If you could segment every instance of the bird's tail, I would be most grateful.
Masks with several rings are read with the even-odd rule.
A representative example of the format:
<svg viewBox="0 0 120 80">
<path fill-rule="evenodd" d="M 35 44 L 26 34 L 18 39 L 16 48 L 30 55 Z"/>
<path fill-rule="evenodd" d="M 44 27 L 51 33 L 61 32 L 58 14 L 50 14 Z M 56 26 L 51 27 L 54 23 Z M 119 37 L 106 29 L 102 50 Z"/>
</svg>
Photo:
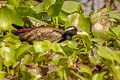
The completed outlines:
<svg viewBox="0 0 120 80">
<path fill-rule="evenodd" d="M 25 28 L 21 26 L 14 24 L 11 25 L 15 28 L 16 28 L 16 30 L 12 30 L 11 33 L 15 34 L 13 35 L 18 35 L 22 33 L 28 32 L 32 30 L 32 28 Z"/>
</svg>

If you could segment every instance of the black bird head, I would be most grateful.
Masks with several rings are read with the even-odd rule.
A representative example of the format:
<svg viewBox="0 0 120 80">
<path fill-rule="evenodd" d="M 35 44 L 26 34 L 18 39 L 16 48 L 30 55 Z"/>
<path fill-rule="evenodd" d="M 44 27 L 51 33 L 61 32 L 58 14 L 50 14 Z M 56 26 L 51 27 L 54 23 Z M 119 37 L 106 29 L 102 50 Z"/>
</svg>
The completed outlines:
<svg viewBox="0 0 120 80">
<path fill-rule="evenodd" d="M 70 27 L 66 28 L 62 35 L 63 37 L 63 39 L 58 42 L 61 42 L 67 40 L 72 40 L 72 38 L 73 36 L 79 34 L 77 33 L 82 32 L 76 28 L 78 27 L 72 26 L 68 26 Z"/>
<path fill-rule="evenodd" d="M 81 30 L 78 30 L 77 27 L 73 26 L 69 26 L 68 29 L 67 27 L 63 33 L 63 39 L 58 42 L 61 42 L 67 40 L 72 40 L 72 38 L 73 36 L 78 34 L 81 35 L 89 35 L 87 33 Z"/>
</svg>

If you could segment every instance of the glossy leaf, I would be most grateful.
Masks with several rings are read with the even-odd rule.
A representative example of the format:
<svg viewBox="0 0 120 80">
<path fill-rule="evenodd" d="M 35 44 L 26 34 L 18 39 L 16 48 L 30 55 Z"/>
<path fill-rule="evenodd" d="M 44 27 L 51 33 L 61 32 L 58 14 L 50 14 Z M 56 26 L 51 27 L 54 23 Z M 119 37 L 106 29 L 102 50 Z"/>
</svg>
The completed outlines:
<svg viewBox="0 0 120 80">
<path fill-rule="evenodd" d="M 65 25 L 66 29 L 68 26 L 77 26 L 77 28 L 86 32 L 89 32 L 90 30 L 90 23 L 84 16 L 84 15 L 76 13 L 72 13 L 74 14 L 69 15 L 67 18 Z"/>
<path fill-rule="evenodd" d="M 14 6 L 18 7 L 19 5 L 20 0 L 7 0 L 8 4 L 14 5 Z"/>
<path fill-rule="evenodd" d="M 103 72 L 95 74 L 92 76 L 92 80 L 103 80 L 105 78 L 103 78 L 106 72 Z"/>
<path fill-rule="evenodd" d="M 112 75 L 113 73 L 114 80 L 120 80 L 120 76 L 119 78 L 120 75 L 117 70 L 120 70 L 116 68 L 115 65 L 112 64 L 110 67 L 111 71 L 112 69 Z"/>
<path fill-rule="evenodd" d="M 69 14 L 63 11 L 61 11 L 59 15 L 60 18 L 64 21 L 66 21 L 67 17 Z"/>
<path fill-rule="evenodd" d="M 120 18 L 120 13 L 117 11 L 110 11 L 109 13 L 109 17 L 114 18 L 119 20 Z"/>
<path fill-rule="evenodd" d="M 61 48 L 60 44 L 56 43 L 55 41 L 52 45 L 52 50 L 56 52 L 63 52 L 62 48 Z"/>
<path fill-rule="evenodd" d="M 0 71 L 0 78 L 5 78 L 7 74 L 6 72 L 2 71 Z"/>
<path fill-rule="evenodd" d="M 22 44 L 19 48 L 16 49 L 16 58 L 19 60 L 24 54 L 25 56 L 25 52 L 31 47 L 29 44 L 25 43 L 26 44 Z"/>
<path fill-rule="evenodd" d="M 47 11 L 49 7 L 53 4 L 55 4 L 56 0 L 44 0 L 44 10 L 46 10 Z"/>
<path fill-rule="evenodd" d="M 84 65 L 80 65 L 80 67 L 79 72 L 83 72 L 89 74 L 91 77 L 92 74 L 91 70 L 88 66 Z"/>
<path fill-rule="evenodd" d="M 115 53 L 110 49 L 108 47 L 100 46 L 98 48 L 97 54 L 102 57 L 106 59 L 108 59 L 112 61 L 114 61 L 114 57 L 111 55 Z"/>
<path fill-rule="evenodd" d="M 116 61 L 120 64 L 119 60 L 120 62 L 120 51 L 114 51 L 114 52 L 113 56 Z"/>
<path fill-rule="evenodd" d="M 119 27 L 115 27 L 111 29 L 111 30 L 113 37 L 119 38 L 120 36 L 120 27 L 118 26 Z"/>
<path fill-rule="evenodd" d="M 50 6 L 47 11 L 48 15 L 54 17 L 59 15 L 63 4 L 64 0 L 56 0 L 56 3 Z"/>
<path fill-rule="evenodd" d="M 70 1 L 64 1 L 63 8 L 62 6 L 62 11 L 69 13 L 72 13 L 78 10 L 79 7 L 81 7 L 81 3 L 80 2 Z M 71 5 L 72 5 L 72 6 L 71 7 Z"/>
<path fill-rule="evenodd" d="M 3 46 L 4 47 L 0 48 L 0 53 L 1 51 L 0 56 L 1 54 L 2 58 L 6 59 L 4 61 L 4 65 L 6 66 L 10 66 L 16 62 L 15 53 L 14 49 L 13 49 L 9 47 Z"/>
<path fill-rule="evenodd" d="M 12 9 L 7 7 L 8 6 L 3 6 L 5 7 L 0 8 L 0 29 L 5 30 L 9 30 L 13 29 L 11 25 L 12 23 L 20 25 L 24 23 L 23 22 L 21 18 L 17 13 L 17 12 Z"/>
<path fill-rule="evenodd" d="M 52 45 L 50 41 L 45 40 L 44 42 L 34 42 L 34 47 L 36 52 L 42 52 L 50 50 Z"/>
<path fill-rule="evenodd" d="M 64 42 L 60 44 L 63 46 L 68 46 L 69 48 L 76 49 L 77 47 L 77 43 L 73 41 L 64 41 Z"/>
<path fill-rule="evenodd" d="M 37 12 L 37 13 L 45 11 L 44 10 L 44 3 L 41 3 L 37 5 L 32 8 L 33 10 Z"/>
</svg>

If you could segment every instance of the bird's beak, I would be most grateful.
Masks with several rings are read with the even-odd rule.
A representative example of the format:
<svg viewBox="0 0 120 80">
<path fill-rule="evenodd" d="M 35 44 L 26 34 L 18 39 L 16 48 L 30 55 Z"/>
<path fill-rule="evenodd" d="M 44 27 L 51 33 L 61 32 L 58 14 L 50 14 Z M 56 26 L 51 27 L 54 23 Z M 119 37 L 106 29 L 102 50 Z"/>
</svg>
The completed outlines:
<svg viewBox="0 0 120 80">
<path fill-rule="evenodd" d="M 87 33 L 83 31 L 78 30 L 77 33 L 77 35 L 84 35 L 88 36 L 88 33 Z"/>
</svg>

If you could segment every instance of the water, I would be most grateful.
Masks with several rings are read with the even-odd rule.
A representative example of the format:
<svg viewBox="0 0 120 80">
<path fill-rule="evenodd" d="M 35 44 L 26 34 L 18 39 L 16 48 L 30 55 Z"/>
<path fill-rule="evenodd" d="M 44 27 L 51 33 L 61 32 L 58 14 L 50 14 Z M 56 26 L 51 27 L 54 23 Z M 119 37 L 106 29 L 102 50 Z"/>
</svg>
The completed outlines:
<svg viewBox="0 0 120 80">
<path fill-rule="evenodd" d="M 85 14 L 89 14 L 91 11 L 93 11 L 93 9 L 96 10 L 103 7 L 105 5 L 105 0 L 76 0 L 76 1 L 80 1 L 83 4 L 83 9 Z M 116 8 L 118 11 L 120 11 L 120 3 L 117 2 L 115 2 L 115 6 L 116 6 Z M 93 4 L 94 3 L 94 4 Z M 93 9 L 92 8 L 93 8 Z"/>
</svg>

